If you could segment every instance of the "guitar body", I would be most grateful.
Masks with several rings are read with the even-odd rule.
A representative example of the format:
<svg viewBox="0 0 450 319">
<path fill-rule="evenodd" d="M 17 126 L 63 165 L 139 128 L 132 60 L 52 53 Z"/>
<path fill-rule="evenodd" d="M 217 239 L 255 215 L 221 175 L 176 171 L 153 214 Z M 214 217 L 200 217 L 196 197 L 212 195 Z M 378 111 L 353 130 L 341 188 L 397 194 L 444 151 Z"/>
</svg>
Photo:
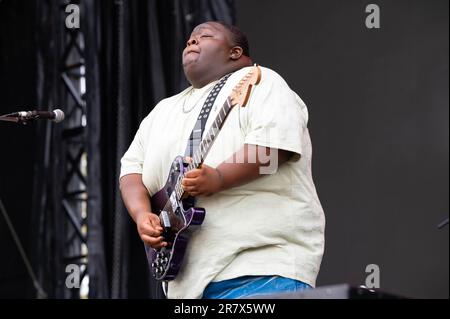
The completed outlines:
<svg viewBox="0 0 450 319">
<path fill-rule="evenodd" d="M 158 250 L 146 246 L 147 257 L 154 277 L 158 280 L 168 281 L 173 280 L 179 271 L 182 265 L 188 241 L 191 234 L 198 226 L 202 224 L 205 217 L 205 210 L 202 208 L 194 207 L 195 201 L 194 197 L 189 197 L 178 199 L 176 195 L 176 186 L 179 180 L 187 170 L 187 163 L 183 162 L 183 157 L 178 155 L 172 163 L 169 175 L 167 180 L 165 186 L 152 197 L 151 202 L 152 210 L 160 215 L 161 223 L 164 230 L 163 236 L 169 245 Z M 172 206 L 168 209 L 168 204 Z"/>
</svg>

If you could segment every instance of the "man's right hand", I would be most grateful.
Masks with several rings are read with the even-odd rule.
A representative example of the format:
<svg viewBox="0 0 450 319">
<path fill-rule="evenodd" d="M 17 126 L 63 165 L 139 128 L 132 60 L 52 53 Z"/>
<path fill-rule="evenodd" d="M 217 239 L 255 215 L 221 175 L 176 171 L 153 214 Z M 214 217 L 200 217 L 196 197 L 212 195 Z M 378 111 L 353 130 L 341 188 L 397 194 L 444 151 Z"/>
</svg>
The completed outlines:
<svg viewBox="0 0 450 319">
<path fill-rule="evenodd" d="M 160 219 L 157 215 L 150 212 L 144 212 L 139 214 L 136 220 L 137 228 L 140 237 L 144 243 L 153 248 L 156 249 L 167 246 L 167 242 L 165 242 L 162 236 L 163 229 L 160 223 Z"/>
</svg>

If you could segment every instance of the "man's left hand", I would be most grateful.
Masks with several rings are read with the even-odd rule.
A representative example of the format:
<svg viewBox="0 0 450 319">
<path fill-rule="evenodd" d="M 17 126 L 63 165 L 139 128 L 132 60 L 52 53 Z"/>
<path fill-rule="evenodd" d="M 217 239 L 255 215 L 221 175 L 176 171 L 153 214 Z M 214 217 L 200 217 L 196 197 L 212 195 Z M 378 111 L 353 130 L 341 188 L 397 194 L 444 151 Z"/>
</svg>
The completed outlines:
<svg viewBox="0 0 450 319">
<path fill-rule="evenodd" d="M 182 188 L 192 196 L 200 196 L 204 195 L 207 196 L 212 195 L 220 191 L 222 184 L 222 178 L 220 172 L 214 168 L 204 164 L 202 164 L 201 168 L 190 170 L 192 171 L 187 172 L 185 176 L 182 181 Z"/>
</svg>

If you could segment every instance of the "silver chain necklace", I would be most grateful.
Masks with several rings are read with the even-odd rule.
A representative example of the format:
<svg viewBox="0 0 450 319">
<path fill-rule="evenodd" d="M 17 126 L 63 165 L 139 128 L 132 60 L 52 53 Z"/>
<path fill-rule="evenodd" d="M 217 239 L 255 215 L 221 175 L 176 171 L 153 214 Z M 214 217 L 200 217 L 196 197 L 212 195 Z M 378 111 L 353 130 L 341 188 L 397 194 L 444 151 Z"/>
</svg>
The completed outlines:
<svg viewBox="0 0 450 319">
<path fill-rule="evenodd" d="M 182 107 L 183 113 L 189 113 L 196 107 L 198 103 L 205 95 L 207 93 L 210 91 L 218 81 L 215 81 L 214 84 L 211 84 L 211 88 L 205 90 L 198 100 L 196 101 L 190 109 L 186 110 L 186 101 L 191 97 L 194 90 L 194 89 L 192 86 L 191 89 L 186 95 L 185 100 L 184 98 Z"/>
<path fill-rule="evenodd" d="M 192 93 L 194 89 L 193 86 L 187 95 L 186 93 L 186 96 L 184 100 L 183 99 L 183 103 L 182 107 L 183 113 L 188 113 L 192 111 L 195 107 L 198 102 L 197 100 L 197 103 L 196 103 L 188 110 L 185 109 L 187 99 L 188 101 L 192 95 Z"/>
</svg>

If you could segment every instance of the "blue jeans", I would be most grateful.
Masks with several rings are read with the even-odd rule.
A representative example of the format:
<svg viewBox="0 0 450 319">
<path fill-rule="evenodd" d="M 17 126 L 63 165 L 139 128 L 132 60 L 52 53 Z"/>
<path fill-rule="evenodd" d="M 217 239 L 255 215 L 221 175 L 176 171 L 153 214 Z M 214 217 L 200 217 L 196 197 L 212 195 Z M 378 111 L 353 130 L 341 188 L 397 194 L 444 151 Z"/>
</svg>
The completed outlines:
<svg viewBox="0 0 450 319">
<path fill-rule="evenodd" d="M 203 299 L 236 299 L 250 297 L 255 297 L 258 295 L 262 295 L 282 293 L 291 293 L 301 291 L 307 289 L 312 289 L 309 285 L 300 281 L 278 276 L 245 276 L 217 282 L 212 282 L 208 284 L 203 293 Z"/>
</svg>

